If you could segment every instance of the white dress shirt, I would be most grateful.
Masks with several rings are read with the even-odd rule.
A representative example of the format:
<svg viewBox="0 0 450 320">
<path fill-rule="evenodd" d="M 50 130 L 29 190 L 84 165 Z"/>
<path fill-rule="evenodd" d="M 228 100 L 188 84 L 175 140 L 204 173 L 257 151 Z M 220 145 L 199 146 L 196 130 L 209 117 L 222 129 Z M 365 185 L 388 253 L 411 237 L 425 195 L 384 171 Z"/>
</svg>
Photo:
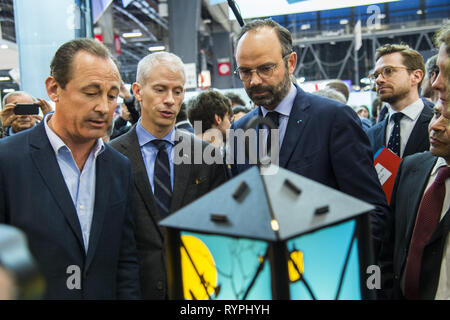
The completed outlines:
<svg viewBox="0 0 450 320">
<path fill-rule="evenodd" d="M 405 108 L 400 112 L 404 114 L 400 122 L 400 157 L 402 157 L 407 143 L 414 127 L 424 107 L 423 101 L 419 97 L 419 99 Z M 391 116 L 396 112 L 391 108 L 389 110 L 388 126 L 386 131 L 385 144 L 387 147 L 389 140 L 390 136 L 394 126 L 394 122 Z"/>
</svg>

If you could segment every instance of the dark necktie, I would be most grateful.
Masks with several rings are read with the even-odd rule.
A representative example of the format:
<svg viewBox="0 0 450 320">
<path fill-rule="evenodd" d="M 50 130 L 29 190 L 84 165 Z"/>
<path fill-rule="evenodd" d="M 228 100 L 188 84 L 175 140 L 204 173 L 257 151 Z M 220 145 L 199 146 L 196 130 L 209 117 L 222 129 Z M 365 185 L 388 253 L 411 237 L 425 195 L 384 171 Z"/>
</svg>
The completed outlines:
<svg viewBox="0 0 450 320">
<path fill-rule="evenodd" d="M 392 117 L 394 121 L 394 126 L 389 139 L 388 144 L 388 149 L 389 149 L 393 152 L 400 157 L 400 141 L 401 143 L 400 136 L 400 121 L 403 117 L 403 113 L 399 112 L 392 114 Z"/>
<path fill-rule="evenodd" d="M 271 120 L 277 129 L 278 129 L 279 125 L 279 113 L 275 111 L 271 111 L 273 112 L 268 112 L 265 117 Z M 267 142 L 266 144 L 267 148 L 266 147 L 267 153 L 269 153 L 271 146 L 271 131 L 272 130 L 268 129 Z"/>
<path fill-rule="evenodd" d="M 405 268 L 405 293 L 405 298 L 410 299 L 420 299 L 419 285 L 420 281 L 420 275 L 423 251 L 425 246 L 429 240 L 439 223 L 445 194 L 445 180 L 450 177 L 450 167 L 441 167 L 434 181 L 427 190 L 424 195 L 420 204 L 410 244 L 408 256 Z"/>
<path fill-rule="evenodd" d="M 163 140 L 153 140 L 152 142 L 158 149 L 157 157 L 156 158 L 154 168 L 154 194 L 155 200 L 159 210 L 161 218 L 164 218 L 169 215 L 170 211 L 170 207 L 172 195 L 171 181 L 170 176 L 170 171 L 169 156 L 166 147 L 166 142 Z"/>
</svg>

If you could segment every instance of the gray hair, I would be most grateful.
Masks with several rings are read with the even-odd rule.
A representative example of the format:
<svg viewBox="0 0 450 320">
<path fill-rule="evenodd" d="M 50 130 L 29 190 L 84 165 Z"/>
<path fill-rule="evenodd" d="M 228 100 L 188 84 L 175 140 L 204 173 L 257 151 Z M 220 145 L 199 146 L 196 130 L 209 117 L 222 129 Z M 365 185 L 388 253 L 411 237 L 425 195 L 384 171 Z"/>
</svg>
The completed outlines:
<svg viewBox="0 0 450 320">
<path fill-rule="evenodd" d="M 184 65 L 180 57 L 172 53 L 167 52 L 163 51 L 150 54 L 146 56 L 138 62 L 137 73 L 137 77 L 136 81 L 140 84 L 145 84 L 146 80 L 149 76 L 154 66 L 164 63 L 174 72 L 181 72 L 185 81 L 185 74 Z"/>
<path fill-rule="evenodd" d="M 324 97 L 328 98 L 341 102 L 345 104 L 347 103 L 347 101 L 344 95 L 336 90 L 331 88 L 326 88 L 313 92 L 313 94 Z"/>
<path fill-rule="evenodd" d="M 5 95 L 2 100 L 2 109 L 7 103 L 7 102 L 11 97 L 16 96 L 27 96 L 32 98 L 32 100 L 36 102 L 37 100 L 30 94 L 24 91 L 13 91 L 15 92 L 11 92 Z"/>
</svg>

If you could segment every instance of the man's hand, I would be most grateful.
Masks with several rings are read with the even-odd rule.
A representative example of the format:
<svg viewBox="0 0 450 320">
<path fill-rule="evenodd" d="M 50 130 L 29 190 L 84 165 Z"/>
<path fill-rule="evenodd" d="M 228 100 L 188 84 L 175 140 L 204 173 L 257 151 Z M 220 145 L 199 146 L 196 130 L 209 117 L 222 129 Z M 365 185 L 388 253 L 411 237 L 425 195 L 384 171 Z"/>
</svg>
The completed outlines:
<svg viewBox="0 0 450 320">
<path fill-rule="evenodd" d="M 41 109 L 44 116 L 48 113 L 53 111 L 50 105 L 47 101 L 46 101 L 42 99 L 38 98 L 36 99 L 40 102 L 36 103 L 39 104 L 40 108 Z"/>
<path fill-rule="evenodd" d="M 127 90 L 123 81 L 122 80 L 120 88 L 119 95 L 123 100 L 129 99 L 131 97 L 131 93 Z"/>
<path fill-rule="evenodd" d="M 11 126 L 12 122 L 17 119 L 18 116 L 14 114 L 14 109 L 16 105 L 12 103 L 10 104 L 6 104 L 3 108 L 3 109 L 0 113 L 1 120 L 3 127 L 7 127 Z"/>
</svg>

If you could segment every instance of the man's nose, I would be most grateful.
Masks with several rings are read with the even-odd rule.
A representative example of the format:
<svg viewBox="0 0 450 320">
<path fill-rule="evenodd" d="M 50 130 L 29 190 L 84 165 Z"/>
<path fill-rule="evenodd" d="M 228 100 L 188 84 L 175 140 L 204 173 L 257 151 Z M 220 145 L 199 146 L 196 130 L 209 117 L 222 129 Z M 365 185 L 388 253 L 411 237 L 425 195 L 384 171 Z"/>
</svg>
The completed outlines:
<svg viewBox="0 0 450 320">
<path fill-rule="evenodd" d="M 254 86 L 258 85 L 262 83 L 262 79 L 260 77 L 257 73 L 256 70 L 253 70 L 250 77 L 250 86 Z"/>
</svg>

